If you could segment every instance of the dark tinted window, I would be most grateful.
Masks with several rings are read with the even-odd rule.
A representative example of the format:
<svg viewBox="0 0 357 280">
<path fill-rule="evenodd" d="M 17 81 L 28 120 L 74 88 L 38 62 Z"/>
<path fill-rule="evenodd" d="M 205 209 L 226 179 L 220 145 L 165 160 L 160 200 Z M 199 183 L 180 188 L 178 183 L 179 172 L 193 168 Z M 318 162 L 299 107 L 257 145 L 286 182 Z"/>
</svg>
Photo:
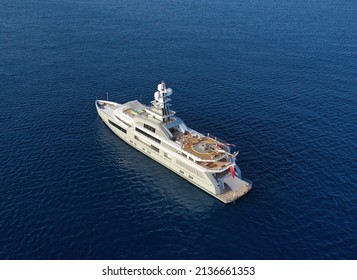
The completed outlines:
<svg viewBox="0 0 357 280">
<path fill-rule="evenodd" d="M 154 151 L 159 152 L 159 148 L 155 147 L 156 146 L 151 145 L 151 147 Z"/>
<path fill-rule="evenodd" d="M 155 133 L 155 128 L 152 127 L 146 124 L 144 124 L 144 128 L 145 128 Z"/>
<path fill-rule="evenodd" d="M 110 120 L 109 119 L 109 123 L 121 131 L 125 133 L 127 133 L 127 130 L 121 127 L 115 123 Z"/>
<path fill-rule="evenodd" d="M 157 138 L 149 134 L 138 128 L 134 128 L 137 129 L 135 130 L 142 134 L 158 143 L 161 143 L 161 140 L 157 139 Z"/>
</svg>

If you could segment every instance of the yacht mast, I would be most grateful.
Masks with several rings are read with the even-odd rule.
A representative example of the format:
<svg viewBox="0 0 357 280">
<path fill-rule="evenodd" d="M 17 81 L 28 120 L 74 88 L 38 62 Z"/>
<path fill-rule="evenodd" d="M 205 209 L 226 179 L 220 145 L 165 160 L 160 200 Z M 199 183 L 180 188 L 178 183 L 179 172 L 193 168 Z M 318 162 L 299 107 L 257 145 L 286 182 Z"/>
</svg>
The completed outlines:
<svg viewBox="0 0 357 280">
<path fill-rule="evenodd" d="M 166 85 L 164 81 L 163 81 L 158 85 L 157 90 L 154 95 L 155 100 L 153 101 L 152 102 L 153 106 L 159 111 L 162 117 L 162 121 L 165 123 L 168 122 L 173 113 L 170 109 L 171 104 L 169 103 L 172 99 L 168 98 L 172 93 L 172 89 L 170 88 L 166 88 Z"/>
</svg>

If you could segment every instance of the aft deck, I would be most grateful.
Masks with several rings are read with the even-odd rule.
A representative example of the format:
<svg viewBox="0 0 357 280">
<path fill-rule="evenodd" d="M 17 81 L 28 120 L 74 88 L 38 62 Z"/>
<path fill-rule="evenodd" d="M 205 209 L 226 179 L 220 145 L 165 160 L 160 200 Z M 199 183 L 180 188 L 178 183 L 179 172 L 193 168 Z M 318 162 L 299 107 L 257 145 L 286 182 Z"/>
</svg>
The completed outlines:
<svg viewBox="0 0 357 280">
<path fill-rule="evenodd" d="M 213 169 L 221 170 L 224 167 L 228 166 L 231 162 L 226 160 L 227 159 L 221 159 L 221 160 L 214 162 L 197 162 L 197 164 L 206 168 Z"/>
<path fill-rule="evenodd" d="M 218 195 L 215 195 L 217 199 L 218 199 L 225 203 L 230 203 L 236 200 L 244 195 L 251 189 L 252 185 L 251 182 L 243 187 L 241 187 L 238 191 L 234 191 L 230 190 L 230 189 L 223 193 Z"/>
</svg>

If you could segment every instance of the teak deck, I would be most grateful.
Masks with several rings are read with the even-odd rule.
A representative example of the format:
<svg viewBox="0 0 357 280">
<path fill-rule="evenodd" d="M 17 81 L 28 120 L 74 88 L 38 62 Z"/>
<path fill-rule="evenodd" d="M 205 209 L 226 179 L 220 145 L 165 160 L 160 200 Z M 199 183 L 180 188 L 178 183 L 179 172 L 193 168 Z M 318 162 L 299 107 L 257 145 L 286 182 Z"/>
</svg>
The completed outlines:
<svg viewBox="0 0 357 280">
<path fill-rule="evenodd" d="M 221 194 L 217 195 L 215 195 L 217 199 L 218 199 L 225 203 L 229 203 L 232 202 L 241 197 L 249 191 L 251 187 L 251 185 L 246 185 L 235 192 L 231 190 L 227 190 L 227 191 Z"/>
<path fill-rule="evenodd" d="M 204 137 L 198 138 L 191 135 L 184 135 L 182 139 L 183 139 L 183 141 L 182 148 L 186 151 L 204 160 L 216 160 L 222 157 L 224 154 L 220 152 L 216 152 L 215 150 L 205 151 L 198 151 L 194 149 L 194 145 L 202 143 L 211 144 L 219 146 L 220 149 L 226 149 L 226 147 L 217 141 L 213 139 L 208 137 Z M 223 161 L 219 162 L 213 162 L 218 165 L 223 165 L 228 162 L 225 159 L 223 163 Z"/>
</svg>

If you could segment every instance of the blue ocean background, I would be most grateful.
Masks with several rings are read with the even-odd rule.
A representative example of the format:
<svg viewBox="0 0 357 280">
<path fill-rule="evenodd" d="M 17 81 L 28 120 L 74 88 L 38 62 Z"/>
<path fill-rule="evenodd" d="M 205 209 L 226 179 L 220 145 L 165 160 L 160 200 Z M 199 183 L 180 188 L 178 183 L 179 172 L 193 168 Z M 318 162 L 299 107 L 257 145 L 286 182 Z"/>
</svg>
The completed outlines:
<svg viewBox="0 0 357 280">
<path fill-rule="evenodd" d="M 0 259 L 357 259 L 357 2 L 349 0 L 269 0 L 265 1 L 247 0 L 62 0 L 43 1 L 0 0 Z M 111 100 L 121 103 L 137 99 L 149 105 L 157 85 L 162 79 L 173 89 L 173 109 L 192 128 L 201 132 L 208 132 L 237 145 L 239 151 L 238 162 L 244 176 L 255 182 L 252 191 L 234 204 L 225 205 L 127 145 L 114 135 L 97 116 L 94 104 L 96 98 L 106 99 L 107 91 Z"/>
</svg>

